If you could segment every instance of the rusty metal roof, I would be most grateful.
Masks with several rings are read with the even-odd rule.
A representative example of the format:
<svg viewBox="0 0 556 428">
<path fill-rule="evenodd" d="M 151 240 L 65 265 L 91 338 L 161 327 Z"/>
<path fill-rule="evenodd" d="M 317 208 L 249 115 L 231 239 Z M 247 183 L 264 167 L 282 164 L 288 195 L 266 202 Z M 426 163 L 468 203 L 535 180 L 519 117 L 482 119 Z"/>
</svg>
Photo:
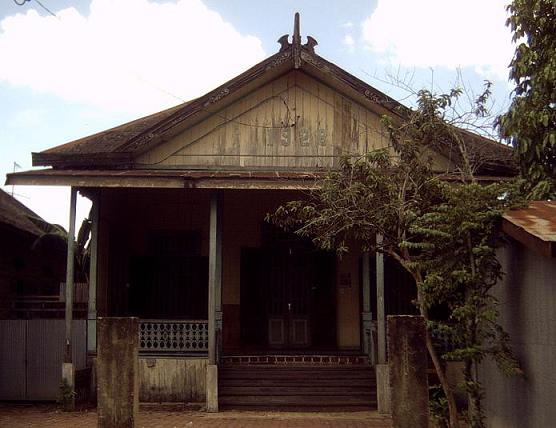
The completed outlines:
<svg viewBox="0 0 556 428">
<path fill-rule="evenodd" d="M 527 208 L 521 209 L 511 210 L 504 214 L 503 219 L 503 229 L 506 233 L 530 248 L 545 256 L 553 257 L 556 256 L 556 201 L 535 201 L 530 203 Z"/>
</svg>

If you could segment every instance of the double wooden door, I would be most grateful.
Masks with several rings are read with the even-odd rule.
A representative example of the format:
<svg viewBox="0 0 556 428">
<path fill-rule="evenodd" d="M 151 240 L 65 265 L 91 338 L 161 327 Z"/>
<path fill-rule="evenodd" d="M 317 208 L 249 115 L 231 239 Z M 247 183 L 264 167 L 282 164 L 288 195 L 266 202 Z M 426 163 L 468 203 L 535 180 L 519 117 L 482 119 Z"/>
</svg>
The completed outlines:
<svg viewBox="0 0 556 428">
<path fill-rule="evenodd" d="M 334 347 L 336 342 L 335 322 L 335 258 L 333 254 L 314 251 L 284 248 L 263 249 L 243 249 L 241 260 L 241 341 L 243 347 L 259 349 L 329 349 Z"/>
<path fill-rule="evenodd" d="M 275 251 L 265 258 L 266 264 L 265 269 L 267 273 L 265 277 L 267 326 L 268 330 L 268 347 L 273 348 L 305 348 L 311 346 L 311 319 L 313 296 L 317 288 L 315 282 L 315 270 L 313 256 L 300 254 L 296 255 L 287 251 Z"/>
</svg>

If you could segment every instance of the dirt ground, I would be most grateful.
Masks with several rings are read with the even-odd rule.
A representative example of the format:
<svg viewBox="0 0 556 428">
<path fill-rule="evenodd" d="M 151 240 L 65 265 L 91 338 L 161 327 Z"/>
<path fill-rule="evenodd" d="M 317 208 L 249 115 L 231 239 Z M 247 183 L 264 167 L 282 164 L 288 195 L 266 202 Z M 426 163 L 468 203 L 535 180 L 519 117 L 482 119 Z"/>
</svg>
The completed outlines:
<svg viewBox="0 0 556 428">
<path fill-rule="evenodd" d="M 305 428 L 324 427 L 361 428 L 392 428 L 391 419 L 383 417 L 375 412 L 338 412 L 330 413 L 308 412 L 273 412 L 251 411 L 227 411 L 211 414 L 188 408 L 184 408 L 157 406 L 141 407 L 136 427 L 140 428 L 241 428 L 270 427 Z M 0 404 L 0 428 L 97 428 L 97 415 L 95 409 L 84 409 L 69 413 L 60 411 L 54 405 L 30 405 Z"/>
</svg>

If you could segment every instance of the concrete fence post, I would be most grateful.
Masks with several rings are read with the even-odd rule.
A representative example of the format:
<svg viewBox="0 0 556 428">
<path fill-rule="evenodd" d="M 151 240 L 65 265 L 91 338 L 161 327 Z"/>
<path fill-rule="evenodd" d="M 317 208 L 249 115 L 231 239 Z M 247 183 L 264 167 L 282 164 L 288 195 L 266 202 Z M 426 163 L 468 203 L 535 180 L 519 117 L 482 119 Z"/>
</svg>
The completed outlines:
<svg viewBox="0 0 556 428">
<path fill-rule="evenodd" d="M 429 421 L 427 366 L 427 352 L 425 339 L 426 329 L 424 318 L 420 316 L 387 316 L 388 334 L 389 375 L 391 390 L 391 405 L 393 424 L 394 428 L 427 428 Z"/>
<path fill-rule="evenodd" d="M 138 318 L 98 317 L 97 343 L 98 347 L 97 356 L 97 398 L 98 428 L 134 428 L 137 418 L 139 403 L 138 394 L 139 390 L 138 377 L 138 351 L 139 345 Z"/>
</svg>

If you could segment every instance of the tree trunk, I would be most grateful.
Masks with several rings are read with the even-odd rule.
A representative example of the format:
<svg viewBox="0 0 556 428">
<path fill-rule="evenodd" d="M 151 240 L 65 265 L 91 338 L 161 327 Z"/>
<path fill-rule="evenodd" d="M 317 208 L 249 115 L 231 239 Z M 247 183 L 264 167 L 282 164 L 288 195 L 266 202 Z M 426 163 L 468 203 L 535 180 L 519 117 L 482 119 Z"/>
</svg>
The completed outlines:
<svg viewBox="0 0 556 428">
<path fill-rule="evenodd" d="M 454 395 L 449 383 L 444 369 L 440 361 L 440 359 L 434 347 L 430 333 L 427 328 L 426 335 L 426 343 L 427 349 L 431 358 L 448 404 L 450 428 L 459 428 L 459 424 L 458 413 Z M 421 303 L 420 293 L 418 291 L 418 298 L 421 317 L 422 315 L 426 322 L 430 319 L 428 317 L 428 312 Z"/>
</svg>

